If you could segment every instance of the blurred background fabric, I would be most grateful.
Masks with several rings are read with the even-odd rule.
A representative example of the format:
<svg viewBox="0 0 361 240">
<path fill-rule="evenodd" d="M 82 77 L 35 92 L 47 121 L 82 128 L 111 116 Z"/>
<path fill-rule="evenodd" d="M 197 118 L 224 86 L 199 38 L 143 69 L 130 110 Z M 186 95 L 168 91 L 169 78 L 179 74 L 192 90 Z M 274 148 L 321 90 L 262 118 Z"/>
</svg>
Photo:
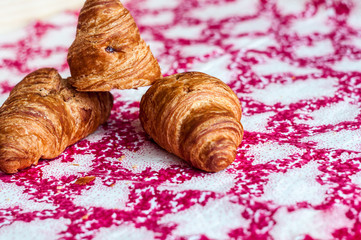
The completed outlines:
<svg viewBox="0 0 361 240">
<path fill-rule="evenodd" d="M 36 20 L 45 19 L 49 17 L 62 11 L 69 10 L 78 10 L 83 4 L 85 0 L 0 0 L 0 33 L 5 33 L 18 28 L 26 25 L 30 22 Z"/>
<path fill-rule="evenodd" d="M 236 239 L 323 239 L 361 239 L 361 52 L 361 2 L 357 0 L 131 0 L 123 2 L 134 17 L 142 35 L 158 60 L 164 76 L 187 71 L 201 71 L 219 78 L 230 86 L 240 99 L 243 110 L 242 123 L 246 132 L 234 163 L 222 172 L 206 173 L 190 167 L 178 158 L 157 146 L 144 132 L 139 121 L 139 102 L 147 87 L 130 90 L 112 90 L 115 102 L 110 119 L 93 134 L 66 149 L 62 155 L 52 160 L 40 160 L 39 164 L 13 175 L 0 174 L 0 239 Z M 13 87 L 30 72 L 42 67 L 55 67 L 64 78 L 70 76 L 66 58 L 68 48 L 74 39 L 81 1 L 19 1 L 1 0 L 0 5 L 0 105 L 4 102 Z"/>
</svg>

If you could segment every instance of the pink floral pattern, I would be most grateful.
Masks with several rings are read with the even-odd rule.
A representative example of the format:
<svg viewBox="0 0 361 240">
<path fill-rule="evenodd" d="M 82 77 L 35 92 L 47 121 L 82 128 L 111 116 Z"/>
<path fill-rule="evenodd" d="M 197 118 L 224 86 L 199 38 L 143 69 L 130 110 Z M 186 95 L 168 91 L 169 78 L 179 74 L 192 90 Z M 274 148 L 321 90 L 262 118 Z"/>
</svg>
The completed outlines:
<svg viewBox="0 0 361 240">
<path fill-rule="evenodd" d="M 165 75 L 192 70 L 205 72 L 223 80 L 234 90 L 242 103 L 245 134 L 235 162 L 224 171 L 213 174 L 205 173 L 192 168 L 154 144 L 144 132 L 138 119 L 140 98 L 148 88 L 121 91 L 114 89 L 115 104 L 109 121 L 93 134 L 69 148 L 59 157 L 51 161 L 43 160 L 37 165 L 13 175 L 0 175 L 0 239 L 243 239 L 361 239 L 361 181 L 361 3 L 356 0 L 260 0 L 256 1 L 246 0 L 140 0 L 124 2 L 138 24 L 142 35 L 159 61 Z M 66 60 L 67 49 L 74 38 L 77 16 L 76 12 L 65 12 L 47 21 L 33 23 L 24 29 L 0 36 L 0 104 L 6 99 L 12 87 L 28 73 L 41 67 L 56 67 L 64 77 L 70 76 Z M 95 180 L 85 185 L 75 184 L 77 178 L 95 175 Z"/>
</svg>

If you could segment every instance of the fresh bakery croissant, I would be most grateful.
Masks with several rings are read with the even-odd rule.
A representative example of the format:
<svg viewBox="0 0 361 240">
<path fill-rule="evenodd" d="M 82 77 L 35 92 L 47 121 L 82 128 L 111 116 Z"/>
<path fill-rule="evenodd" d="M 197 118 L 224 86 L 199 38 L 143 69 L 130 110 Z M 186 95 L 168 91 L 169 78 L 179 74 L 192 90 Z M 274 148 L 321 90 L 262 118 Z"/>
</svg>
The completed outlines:
<svg viewBox="0 0 361 240">
<path fill-rule="evenodd" d="M 68 84 L 67 79 L 62 79 L 55 69 L 45 68 L 36 71 L 28 75 L 19 83 L 14 88 L 11 92 L 9 97 L 0 108 L 0 170 L 6 173 L 13 173 L 37 163 L 40 158 L 49 159 L 55 158 L 63 152 L 66 147 L 85 137 L 97 129 L 97 127 L 108 119 L 113 103 L 113 99 L 111 93 L 96 93 L 78 92 Z"/>
<path fill-rule="evenodd" d="M 155 82 L 142 98 L 140 105 L 140 121 L 145 131 L 149 134 L 151 138 L 163 148 L 185 160 L 193 166 L 208 172 L 216 172 L 224 169 L 232 163 L 236 156 L 236 150 L 240 143 L 243 137 L 243 128 L 240 122 L 242 110 L 238 99 L 234 92 L 225 84 L 221 80 L 203 73 L 197 72 L 187 72 L 166 77 Z"/>
<path fill-rule="evenodd" d="M 72 77 L 70 82 L 78 91 L 109 91 L 114 88 L 121 89 L 129 89 L 149 85 L 157 79 L 161 77 L 160 67 L 149 48 L 141 37 L 139 31 L 133 18 L 127 9 L 123 6 L 119 0 L 87 0 L 80 12 L 77 29 L 76 37 L 68 52 L 68 62 Z"/>
</svg>

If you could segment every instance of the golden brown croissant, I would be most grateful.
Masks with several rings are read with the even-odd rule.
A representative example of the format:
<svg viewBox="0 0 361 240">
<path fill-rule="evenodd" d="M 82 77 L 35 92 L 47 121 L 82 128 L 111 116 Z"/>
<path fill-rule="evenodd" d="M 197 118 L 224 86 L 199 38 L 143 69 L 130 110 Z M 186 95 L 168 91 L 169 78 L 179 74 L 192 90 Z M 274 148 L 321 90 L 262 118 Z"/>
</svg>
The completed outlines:
<svg viewBox="0 0 361 240">
<path fill-rule="evenodd" d="M 146 93 L 142 98 L 140 105 L 140 120 L 144 129 L 156 143 L 168 151 L 178 156 L 197 168 L 210 172 L 216 172 L 225 168 L 233 162 L 236 156 L 236 150 L 240 143 L 243 137 L 243 128 L 240 122 L 242 110 L 238 98 L 230 88 L 220 80 L 206 74 L 198 72 L 189 72 L 174 75 L 158 80 Z"/>
<path fill-rule="evenodd" d="M 36 71 L 28 75 L 19 83 L 14 88 L 11 92 L 9 97 L 0 109 L 0 170 L 7 173 L 14 173 L 21 169 L 25 168 L 37 163 L 40 158 L 49 159 L 55 158 L 63 152 L 66 147 L 85 137 L 97 129 L 97 127 L 108 119 L 113 103 L 113 99 L 111 93 L 93 93 L 77 92 L 68 84 L 66 79 L 62 79 L 55 69 L 45 68 Z"/>
<path fill-rule="evenodd" d="M 119 0 L 87 0 L 84 5 L 80 13 L 79 17 L 76 37 L 68 52 L 68 62 L 71 72 L 72 78 L 70 82 L 78 91 L 109 91 L 114 88 L 121 89 L 129 89 L 149 85 L 161 76 L 160 68 L 157 61 L 152 54 L 149 47 L 140 36 L 139 31 L 133 18 L 127 9 L 123 7 Z"/>
</svg>

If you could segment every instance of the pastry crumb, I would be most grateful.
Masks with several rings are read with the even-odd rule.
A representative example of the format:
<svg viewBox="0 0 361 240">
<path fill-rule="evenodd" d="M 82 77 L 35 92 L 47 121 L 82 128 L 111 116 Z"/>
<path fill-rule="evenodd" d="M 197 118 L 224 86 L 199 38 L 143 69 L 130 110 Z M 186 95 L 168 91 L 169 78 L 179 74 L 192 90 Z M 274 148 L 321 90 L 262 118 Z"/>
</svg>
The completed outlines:
<svg viewBox="0 0 361 240">
<path fill-rule="evenodd" d="M 75 184 L 81 185 L 85 185 L 93 181 L 96 177 L 94 176 L 84 176 L 86 177 L 81 177 L 76 180 Z"/>
</svg>

